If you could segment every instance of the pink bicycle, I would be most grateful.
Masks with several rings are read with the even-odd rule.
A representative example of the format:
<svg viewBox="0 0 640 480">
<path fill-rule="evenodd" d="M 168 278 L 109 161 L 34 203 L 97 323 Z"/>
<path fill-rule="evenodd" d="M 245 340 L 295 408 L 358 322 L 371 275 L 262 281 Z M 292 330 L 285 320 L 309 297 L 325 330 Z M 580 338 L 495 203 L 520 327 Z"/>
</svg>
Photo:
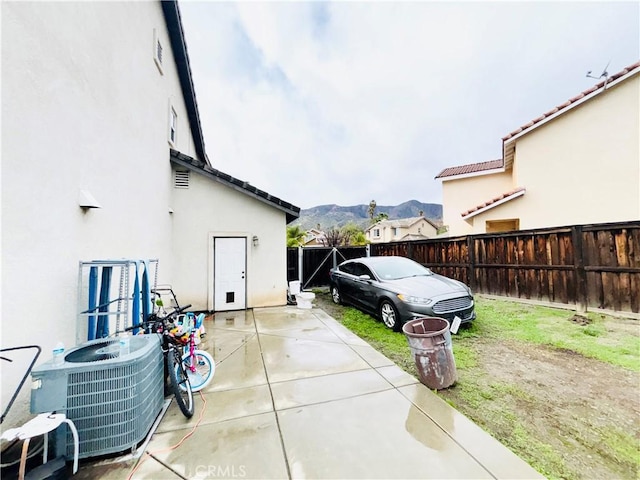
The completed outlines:
<svg viewBox="0 0 640 480">
<path fill-rule="evenodd" d="M 200 342 L 201 331 L 204 318 L 204 313 L 196 315 L 190 312 L 179 317 L 176 322 L 175 326 L 170 332 L 183 346 L 182 365 L 188 376 L 192 391 L 196 392 L 201 390 L 209 384 L 213 378 L 215 373 L 215 362 L 212 356 L 207 352 L 196 347 Z"/>
</svg>

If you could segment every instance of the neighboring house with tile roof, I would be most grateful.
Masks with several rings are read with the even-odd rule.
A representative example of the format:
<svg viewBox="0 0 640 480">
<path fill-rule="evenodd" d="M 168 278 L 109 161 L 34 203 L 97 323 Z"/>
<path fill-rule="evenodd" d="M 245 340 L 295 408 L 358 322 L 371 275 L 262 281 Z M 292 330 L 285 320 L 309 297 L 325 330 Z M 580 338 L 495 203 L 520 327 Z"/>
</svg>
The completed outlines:
<svg viewBox="0 0 640 480">
<path fill-rule="evenodd" d="M 326 246 L 327 241 L 325 232 L 317 228 L 313 228 L 306 231 L 303 246 L 307 247 Z"/>
<path fill-rule="evenodd" d="M 640 218 L 640 61 L 599 82 L 594 86 L 503 137 L 503 159 L 446 168 L 435 177 L 443 182 L 443 223 L 448 226 L 448 236 L 581 224 L 636 220 Z"/>
<path fill-rule="evenodd" d="M 79 291 L 79 262 L 98 259 L 158 259 L 158 283 L 171 283 L 181 304 L 192 304 L 194 310 L 226 310 L 287 304 L 286 224 L 299 216 L 299 208 L 214 168 L 206 153 L 178 3 L 158 2 L 9 2 L 2 4 L 2 319 L 2 347 L 34 344 L 42 346 L 41 362 L 50 359 L 53 346 L 61 340 L 68 348 L 83 340 L 79 310 L 87 307 L 86 291 Z M 24 389 L 4 425 L 27 413 L 29 389 Z M 11 385 L 25 370 L 3 368 L 3 386 Z M 3 405 L 13 390 L 9 387 L 3 390 Z M 16 320 L 25 324 L 16 329 Z"/>
<path fill-rule="evenodd" d="M 380 221 L 372 225 L 365 230 L 365 236 L 368 241 L 372 243 L 382 243 L 398 241 L 408 241 L 421 240 L 435 237 L 437 234 L 438 227 L 429 220 L 424 217 L 415 217 L 390 220 L 388 219 Z"/>
</svg>

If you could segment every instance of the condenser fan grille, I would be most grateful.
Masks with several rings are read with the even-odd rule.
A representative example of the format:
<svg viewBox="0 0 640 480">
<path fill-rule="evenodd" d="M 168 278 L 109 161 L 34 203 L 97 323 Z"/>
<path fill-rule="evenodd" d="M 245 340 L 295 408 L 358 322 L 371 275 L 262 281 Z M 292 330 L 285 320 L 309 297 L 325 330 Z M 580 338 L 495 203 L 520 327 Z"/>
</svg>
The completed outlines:
<svg viewBox="0 0 640 480">
<path fill-rule="evenodd" d="M 73 363 L 80 363 L 101 361 L 116 358 L 119 356 L 119 345 L 117 340 L 111 339 L 97 342 L 93 344 L 75 350 L 65 356 L 65 361 Z"/>
<path fill-rule="evenodd" d="M 119 340 L 115 339 L 105 339 L 77 349 L 71 352 L 65 356 L 65 362 L 78 363 L 96 362 L 118 358 L 120 355 Z M 129 352 L 132 353 L 144 347 L 146 344 L 131 340 Z"/>
</svg>

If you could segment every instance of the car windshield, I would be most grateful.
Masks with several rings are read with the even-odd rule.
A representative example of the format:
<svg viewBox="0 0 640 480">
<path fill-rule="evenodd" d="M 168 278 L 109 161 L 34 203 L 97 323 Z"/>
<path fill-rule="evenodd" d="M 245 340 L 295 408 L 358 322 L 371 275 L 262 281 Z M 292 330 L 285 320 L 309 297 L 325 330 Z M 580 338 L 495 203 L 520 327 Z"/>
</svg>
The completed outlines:
<svg viewBox="0 0 640 480">
<path fill-rule="evenodd" d="M 413 261 L 401 258 L 391 261 L 386 261 L 372 266 L 379 278 L 386 280 L 391 280 L 409 277 L 430 275 L 434 274 L 429 269 Z"/>
</svg>

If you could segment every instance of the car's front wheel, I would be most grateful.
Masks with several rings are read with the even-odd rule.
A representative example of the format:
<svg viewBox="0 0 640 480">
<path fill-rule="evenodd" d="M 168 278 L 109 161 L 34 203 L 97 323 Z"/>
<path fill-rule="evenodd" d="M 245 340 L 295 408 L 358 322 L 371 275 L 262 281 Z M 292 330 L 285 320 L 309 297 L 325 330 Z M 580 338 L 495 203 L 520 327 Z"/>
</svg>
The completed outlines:
<svg viewBox="0 0 640 480">
<path fill-rule="evenodd" d="M 383 300 L 379 306 L 379 314 L 380 318 L 386 327 L 395 331 L 401 331 L 401 322 L 396 307 L 388 300 Z"/>
<path fill-rule="evenodd" d="M 337 286 L 332 286 L 331 289 L 331 295 L 334 303 L 337 304 L 342 304 L 342 301 L 339 290 Z"/>
</svg>

